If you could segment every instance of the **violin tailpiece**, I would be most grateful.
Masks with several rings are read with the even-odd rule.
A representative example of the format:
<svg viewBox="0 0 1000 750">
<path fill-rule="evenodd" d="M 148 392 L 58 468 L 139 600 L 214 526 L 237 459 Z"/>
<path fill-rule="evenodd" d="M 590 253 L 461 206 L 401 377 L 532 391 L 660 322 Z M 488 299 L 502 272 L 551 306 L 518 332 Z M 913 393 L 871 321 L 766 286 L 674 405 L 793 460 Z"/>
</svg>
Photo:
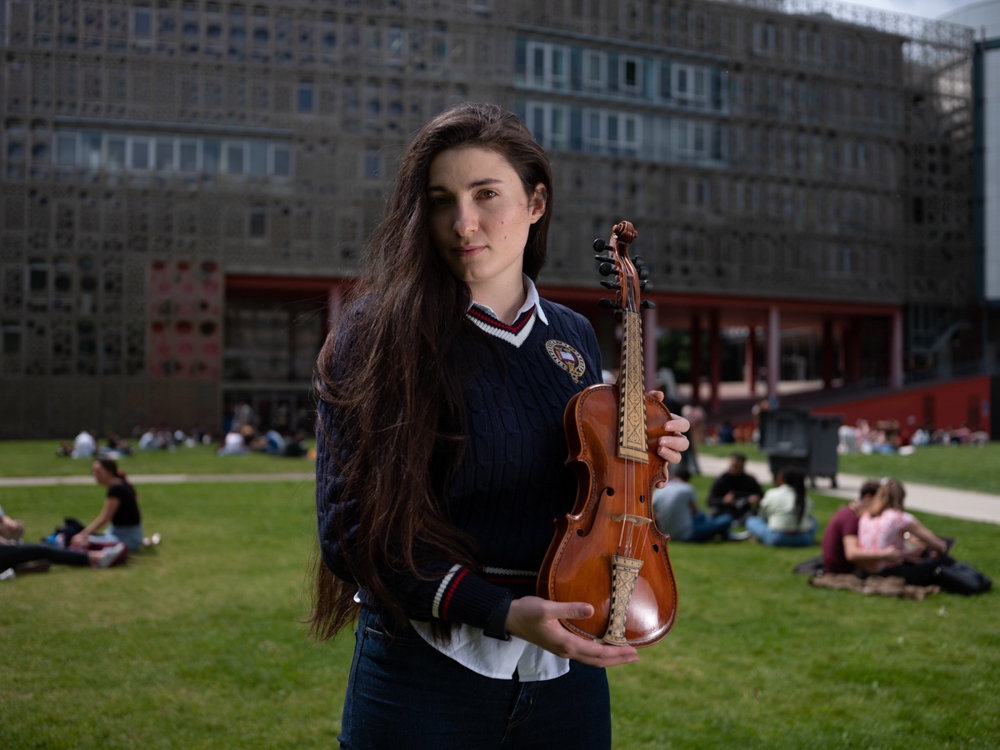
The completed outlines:
<svg viewBox="0 0 1000 750">
<path fill-rule="evenodd" d="M 634 586 L 640 570 L 644 561 L 616 555 L 612 557 L 612 591 L 611 610 L 608 630 L 602 642 L 612 645 L 627 645 L 625 632 L 628 610 Z"/>
</svg>

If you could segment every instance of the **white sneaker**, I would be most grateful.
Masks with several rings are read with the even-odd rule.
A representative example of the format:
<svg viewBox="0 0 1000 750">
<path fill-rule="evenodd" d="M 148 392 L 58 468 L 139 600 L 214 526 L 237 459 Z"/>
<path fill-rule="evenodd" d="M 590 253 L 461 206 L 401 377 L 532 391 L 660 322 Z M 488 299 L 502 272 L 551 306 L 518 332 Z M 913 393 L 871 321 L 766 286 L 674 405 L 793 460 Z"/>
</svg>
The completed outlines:
<svg viewBox="0 0 1000 750">
<path fill-rule="evenodd" d="M 16 573 L 13 567 L 0 572 L 0 581 L 11 580 L 16 580 Z"/>
<path fill-rule="evenodd" d="M 123 553 L 126 548 L 125 543 L 119 542 L 113 546 L 105 548 L 102 552 L 101 556 L 96 560 L 96 568 L 106 568 L 112 565 Z"/>
</svg>

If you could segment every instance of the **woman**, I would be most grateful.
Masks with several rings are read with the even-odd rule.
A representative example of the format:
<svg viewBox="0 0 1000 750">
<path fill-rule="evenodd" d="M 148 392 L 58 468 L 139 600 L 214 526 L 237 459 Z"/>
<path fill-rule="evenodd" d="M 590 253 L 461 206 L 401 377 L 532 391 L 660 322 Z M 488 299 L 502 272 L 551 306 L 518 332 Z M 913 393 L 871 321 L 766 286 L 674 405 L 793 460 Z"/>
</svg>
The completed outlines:
<svg viewBox="0 0 1000 750">
<path fill-rule="evenodd" d="M 792 547 L 809 546 L 813 544 L 818 523 L 812 516 L 812 503 L 805 490 L 805 475 L 801 470 L 792 468 L 778 470 L 775 480 L 775 487 L 767 491 L 761 499 L 757 516 L 752 516 L 746 520 L 746 529 L 761 542 L 770 546 L 787 546 Z"/>
<path fill-rule="evenodd" d="M 137 551 L 142 545 L 143 534 L 140 513 L 134 488 L 128 483 L 124 473 L 119 471 L 115 462 L 108 459 L 98 459 L 92 463 L 92 473 L 98 484 L 107 488 L 105 502 L 99 515 L 80 532 L 72 537 L 71 546 L 88 547 L 90 540 L 90 536 L 109 523 L 109 530 L 99 538 L 103 541 L 124 542 L 131 553 Z"/>
<path fill-rule="evenodd" d="M 0 544 L 0 571 L 20 565 L 40 560 L 46 560 L 54 564 L 62 564 L 72 566 L 82 566 L 89 565 L 96 569 L 107 568 L 120 558 L 126 547 L 124 543 L 120 543 L 98 550 L 83 552 L 66 549 L 46 544 Z"/>
<path fill-rule="evenodd" d="M 585 318 L 539 298 L 533 282 L 544 262 L 552 199 L 552 174 L 545 154 L 516 116 L 492 105 L 468 104 L 443 113 L 423 128 L 402 158 L 394 193 L 372 243 L 362 297 L 345 315 L 338 335 L 329 337 L 319 359 L 320 418 L 317 433 L 317 501 L 322 563 L 318 568 L 313 630 L 322 638 L 332 637 L 360 611 L 340 737 L 341 747 L 468 748 L 486 746 L 609 748 L 610 706 L 604 667 L 638 660 L 635 649 L 596 644 L 568 633 L 557 619 L 590 616 L 590 604 L 550 602 L 533 596 L 536 575 L 553 534 L 552 520 L 572 510 L 577 481 L 564 464 L 567 452 L 561 417 L 571 395 L 601 380 L 599 345 Z M 678 436 L 659 439 L 658 451 L 675 464 L 688 441 Z M 666 429 L 686 432 L 687 420 L 673 419 Z"/>
<path fill-rule="evenodd" d="M 949 548 L 948 543 L 929 530 L 918 520 L 904 510 L 905 488 L 899 480 L 890 478 L 883 480 L 871 503 L 859 520 L 858 543 L 862 550 L 868 551 L 892 547 L 901 554 L 911 555 L 919 550 L 906 550 L 907 535 L 920 540 L 926 545 L 929 559 L 892 565 L 883 561 L 874 561 L 863 565 L 866 571 L 884 576 L 901 576 L 911 585 L 931 585 L 935 570 L 942 565 L 954 562 L 946 554 Z"/>
</svg>

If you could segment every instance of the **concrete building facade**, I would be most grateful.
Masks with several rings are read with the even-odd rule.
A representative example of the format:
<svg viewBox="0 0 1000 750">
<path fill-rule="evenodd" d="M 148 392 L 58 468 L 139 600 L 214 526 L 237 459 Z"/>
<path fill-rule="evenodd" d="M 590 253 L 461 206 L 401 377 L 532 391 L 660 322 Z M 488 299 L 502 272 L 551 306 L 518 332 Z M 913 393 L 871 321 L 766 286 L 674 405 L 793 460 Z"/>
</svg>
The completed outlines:
<svg viewBox="0 0 1000 750">
<path fill-rule="evenodd" d="M 653 271 L 646 331 L 651 376 L 658 332 L 682 329 L 707 345 L 691 351 L 691 374 L 718 384 L 722 346 L 743 346 L 748 379 L 766 371 L 770 388 L 795 361 L 780 343 L 798 335 L 813 343 L 812 367 L 826 384 L 877 382 L 895 385 L 969 346 L 962 317 L 974 295 L 972 31 L 823 2 L 614 2 L 610 0 L 303 0 L 291 2 L 0 0 L 3 173 L 0 177 L 0 323 L 0 437 L 67 435 L 83 427 L 127 432 L 136 423 L 218 427 L 236 400 L 250 400 L 266 422 L 288 427 L 309 422 L 309 388 L 315 354 L 337 318 L 391 183 L 393 165 L 413 132 L 441 109 L 463 100 L 493 100 L 517 112 L 552 156 L 557 190 L 549 262 L 540 280 L 546 294 L 590 317 L 612 365 L 616 324 L 593 304 L 600 296 L 590 242 L 624 217 L 641 233 L 635 248 Z"/>
</svg>

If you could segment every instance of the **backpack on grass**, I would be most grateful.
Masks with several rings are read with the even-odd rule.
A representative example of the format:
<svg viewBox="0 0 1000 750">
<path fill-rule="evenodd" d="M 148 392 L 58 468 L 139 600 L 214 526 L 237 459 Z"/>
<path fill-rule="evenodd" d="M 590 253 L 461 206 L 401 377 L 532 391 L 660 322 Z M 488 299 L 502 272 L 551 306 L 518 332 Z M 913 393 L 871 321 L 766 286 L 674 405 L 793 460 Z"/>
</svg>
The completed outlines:
<svg viewBox="0 0 1000 750">
<path fill-rule="evenodd" d="M 990 590 L 992 583 L 991 579 L 984 575 L 981 571 L 966 563 L 956 561 L 950 564 L 946 564 L 936 568 L 932 576 L 932 584 L 940 586 L 943 590 L 953 593 L 968 595 L 983 593 Z"/>
</svg>

